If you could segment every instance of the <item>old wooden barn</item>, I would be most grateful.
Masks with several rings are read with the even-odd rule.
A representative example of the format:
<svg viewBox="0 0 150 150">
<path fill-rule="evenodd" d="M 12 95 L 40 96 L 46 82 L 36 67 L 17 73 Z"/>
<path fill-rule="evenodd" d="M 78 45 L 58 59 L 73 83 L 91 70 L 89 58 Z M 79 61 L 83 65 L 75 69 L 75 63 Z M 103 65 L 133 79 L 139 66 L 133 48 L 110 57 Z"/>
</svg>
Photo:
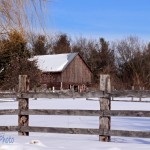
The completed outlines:
<svg viewBox="0 0 150 150">
<path fill-rule="evenodd" d="M 37 64 L 39 68 L 42 72 L 41 83 L 47 85 L 47 89 L 48 88 L 56 87 L 54 88 L 59 89 L 61 88 L 64 89 L 68 89 L 72 87 L 76 90 L 78 89 L 82 90 L 83 89 L 90 83 L 91 83 L 92 73 L 90 69 L 83 59 L 79 54 L 80 53 L 68 53 L 64 54 L 48 55 L 44 55 L 36 56 L 33 58 L 37 60 Z"/>
</svg>

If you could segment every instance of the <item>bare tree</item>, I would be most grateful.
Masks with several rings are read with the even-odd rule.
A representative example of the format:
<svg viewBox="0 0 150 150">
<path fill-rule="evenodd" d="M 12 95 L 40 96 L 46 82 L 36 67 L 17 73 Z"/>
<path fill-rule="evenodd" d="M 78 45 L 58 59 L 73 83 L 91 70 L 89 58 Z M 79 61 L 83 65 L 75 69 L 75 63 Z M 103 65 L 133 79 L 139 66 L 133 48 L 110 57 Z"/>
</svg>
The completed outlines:
<svg viewBox="0 0 150 150">
<path fill-rule="evenodd" d="M 89 39 L 82 37 L 78 37 L 80 38 L 76 38 L 76 39 L 72 44 L 72 52 L 79 52 L 80 54 L 84 59 L 87 63 L 88 63 L 91 51 L 94 49 L 95 49 L 95 44 L 96 44 L 94 40 Z"/>
<path fill-rule="evenodd" d="M 105 41 L 105 39 L 104 38 L 100 38 L 100 40 L 98 41 L 92 39 L 88 39 L 81 37 L 75 41 L 72 46 L 72 51 L 75 52 L 79 52 L 90 67 L 93 73 L 93 81 L 96 83 L 98 83 L 99 79 L 99 74 L 102 73 L 108 73 L 112 75 L 112 74 L 114 71 L 114 57 L 113 50 L 109 48 L 109 42 Z"/>
<path fill-rule="evenodd" d="M 30 68 L 25 70 L 31 70 L 36 66 L 35 63 L 32 63 L 28 62 L 28 60 L 30 53 L 27 49 L 27 38 L 26 33 L 30 34 L 32 30 L 36 25 L 38 23 L 40 27 L 43 27 L 43 11 L 44 5 L 47 0 L 0 0 L 0 83 L 10 83 L 12 82 L 8 82 L 15 77 L 15 73 L 20 74 L 22 73 L 20 71 L 19 73 L 20 67 L 24 72 L 25 68 L 23 70 L 23 65 Z M 22 62 L 22 67 L 21 65 Z M 19 69 L 16 68 L 18 67 Z M 12 75 L 13 77 L 10 76 Z"/>
<path fill-rule="evenodd" d="M 45 4 L 46 0 L 0 0 L 0 34 L 5 34 L 11 30 L 17 30 L 22 32 L 20 33 L 25 33 L 23 32 L 27 29 L 32 29 L 31 23 L 32 24 L 38 21 L 41 25 L 43 21 L 41 15 L 39 14 L 43 14 L 40 12 L 43 12 L 44 2 Z"/>
<path fill-rule="evenodd" d="M 119 77 L 122 81 L 128 85 L 128 87 L 134 86 L 138 87 L 143 85 L 144 84 L 143 77 L 143 69 L 142 71 L 143 65 L 143 54 L 144 46 L 142 42 L 140 41 L 138 37 L 135 37 L 131 36 L 127 38 L 116 42 L 116 57 L 118 69 Z"/>
</svg>

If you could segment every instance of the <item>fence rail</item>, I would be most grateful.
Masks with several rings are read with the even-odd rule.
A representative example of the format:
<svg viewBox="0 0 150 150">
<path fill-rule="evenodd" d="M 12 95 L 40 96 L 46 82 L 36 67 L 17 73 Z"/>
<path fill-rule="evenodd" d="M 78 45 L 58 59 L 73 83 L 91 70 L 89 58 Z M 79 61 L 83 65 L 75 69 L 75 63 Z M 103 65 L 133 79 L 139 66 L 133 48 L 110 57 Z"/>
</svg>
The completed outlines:
<svg viewBox="0 0 150 150">
<path fill-rule="evenodd" d="M 38 132 L 55 133 L 78 134 L 84 134 L 99 135 L 99 139 L 102 141 L 110 141 L 110 136 L 118 136 L 133 137 L 150 138 L 150 132 L 148 131 L 142 132 L 144 131 L 129 131 L 115 130 L 111 130 L 111 116 L 134 117 L 150 117 L 150 111 L 144 111 L 122 110 L 111 110 L 111 97 L 139 97 L 141 98 L 150 97 L 150 91 L 112 91 L 111 93 L 110 86 L 110 77 L 107 75 L 101 75 L 100 89 L 101 91 L 79 93 L 72 91 L 62 91 L 40 92 L 34 92 L 28 91 L 29 87 L 28 88 L 27 76 L 19 76 L 19 90 L 17 93 L 13 92 L 0 92 L 0 98 L 17 98 L 19 105 L 18 109 L 0 110 L 0 115 L 18 115 L 18 126 L 0 126 L 0 131 L 18 131 L 19 135 L 29 135 L 29 132 Z M 44 127 L 37 127 L 29 126 L 29 115 L 61 115 L 84 116 L 98 116 L 100 119 L 99 129 L 73 128 L 66 128 Z M 29 109 L 29 98 L 99 98 L 100 104 L 100 110 L 71 110 L 49 109 L 43 109 L 45 110 L 37 109 Z"/>
<path fill-rule="evenodd" d="M 64 90 L 60 91 L 54 91 L 38 92 L 34 92 L 30 91 L 26 92 L 6 92 L 6 93 L 3 91 L 0 92 L 0 98 L 17 98 L 15 97 L 22 98 L 103 98 L 108 98 L 109 96 L 114 97 L 123 97 L 146 98 L 150 98 L 150 92 L 149 90 L 145 91 L 128 90 L 120 91 L 113 91 L 110 93 L 106 93 L 102 91 L 90 91 L 81 93 L 72 91 L 70 90 Z"/>
<path fill-rule="evenodd" d="M 81 134 L 96 135 L 115 136 L 132 137 L 146 138 L 150 138 L 150 132 L 148 131 L 134 131 L 118 130 L 103 130 L 95 129 L 87 128 L 89 129 L 81 128 L 63 128 L 47 127 L 33 127 L 35 126 L 21 127 L 21 128 L 17 126 L 0 126 L 0 131 L 10 132 L 14 131 L 13 132 L 21 131 L 26 132 L 32 132 L 49 133 L 55 133 L 72 134 Z"/>
<path fill-rule="evenodd" d="M 60 109 L 61 110 L 57 109 L 59 110 L 47 109 L 42 110 L 40 109 L 28 109 L 30 110 L 25 110 L 20 112 L 20 115 L 60 115 L 77 116 L 102 116 L 100 117 L 105 116 L 110 116 L 127 117 L 150 117 L 150 111 L 140 111 L 136 110 L 138 111 L 128 110 L 108 110 L 104 111 L 100 110 L 68 110 L 64 109 L 66 110 Z M 20 110 L 18 109 L 10 109 L 8 110 L 0 110 L 0 115 L 18 115 L 18 114 Z"/>
</svg>

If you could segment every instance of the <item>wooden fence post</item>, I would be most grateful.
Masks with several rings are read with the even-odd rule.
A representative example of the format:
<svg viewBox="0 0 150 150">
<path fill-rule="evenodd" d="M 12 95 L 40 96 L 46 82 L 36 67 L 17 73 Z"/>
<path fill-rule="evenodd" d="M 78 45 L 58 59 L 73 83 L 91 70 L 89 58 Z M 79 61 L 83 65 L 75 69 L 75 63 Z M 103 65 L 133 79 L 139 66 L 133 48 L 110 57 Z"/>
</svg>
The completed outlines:
<svg viewBox="0 0 150 150">
<path fill-rule="evenodd" d="M 111 124 L 111 117 L 107 116 L 103 115 L 105 116 L 100 116 L 100 123 L 99 130 L 103 132 L 103 134 L 101 135 L 99 135 L 99 140 L 102 141 L 109 142 L 110 140 L 110 136 L 106 135 L 102 135 L 104 134 L 105 131 L 105 133 L 110 130 Z M 110 76 L 111 75 L 106 75 L 102 74 L 104 75 L 100 75 L 100 90 L 103 91 L 104 95 L 106 93 L 110 93 L 111 91 Z M 111 97 L 106 98 L 102 97 L 104 98 L 100 98 L 100 110 L 104 112 L 103 114 L 105 114 L 105 110 L 111 110 Z"/>
<path fill-rule="evenodd" d="M 18 107 L 19 111 L 18 118 L 18 126 L 19 128 L 18 135 L 28 136 L 29 134 L 29 132 L 25 132 L 21 131 L 21 127 L 26 126 L 26 128 L 29 124 L 29 116 L 27 115 L 21 115 L 21 112 L 24 110 L 28 110 L 29 108 L 29 103 L 28 98 L 23 98 L 20 96 L 18 99 L 19 103 L 18 101 L 19 104 L 18 105 L 19 109 Z M 21 93 L 26 92 L 29 90 L 29 80 L 27 76 L 28 75 L 19 75 L 19 87 L 18 91 L 20 94 L 21 95 Z"/>
</svg>

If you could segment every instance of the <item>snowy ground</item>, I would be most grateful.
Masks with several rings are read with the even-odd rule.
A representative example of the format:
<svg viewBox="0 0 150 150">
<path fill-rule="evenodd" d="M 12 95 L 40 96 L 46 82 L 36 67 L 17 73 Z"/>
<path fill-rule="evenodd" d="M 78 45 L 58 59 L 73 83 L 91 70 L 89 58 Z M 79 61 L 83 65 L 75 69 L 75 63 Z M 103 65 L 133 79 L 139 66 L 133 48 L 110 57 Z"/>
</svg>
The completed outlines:
<svg viewBox="0 0 150 150">
<path fill-rule="evenodd" d="M 136 150 L 150 150 L 150 139 L 134 138 L 116 137 L 112 137 L 110 143 L 104 143 L 98 141 L 98 136 L 88 135 L 72 135 L 66 134 L 34 133 L 30 133 L 30 137 L 23 137 L 19 136 L 14 132 L 10 132 L 4 133 L 0 132 L 0 150 L 60 150 L 125 150 L 129 149 Z M 33 126 L 58 127 L 66 127 L 73 128 L 71 127 L 80 128 L 98 128 L 99 124 L 99 117 L 92 117 L 70 116 L 30 116 L 30 125 Z M 30 108 L 33 109 L 70 109 L 99 110 L 99 101 L 93 101 L 82 99 L 39 99 L 37 100 L 30 100 Z M 124 130 L 150 131 L 150 118 L 113 117 L 112 118 L 112 125 L 111 129 Z M 150 110 L 150 103 L 141 103 L 133 102 L 135 103 L 127 102 L 112 102 L 112 110 Z M 0 126 L 11 125 L 17 125 L 18 120 L 17 116 L 12 116 L 7 115 L 3 116 L 0 116 Z M 18 103 L 14 101 L 13 103 L 11 99 L 7 99 L 7 102 L 0 102 L 0 109 L 17 109 Z M 4 139 L 11 139 L 12 143 L 6 142 L 5 143 Z"/>
</svg>

